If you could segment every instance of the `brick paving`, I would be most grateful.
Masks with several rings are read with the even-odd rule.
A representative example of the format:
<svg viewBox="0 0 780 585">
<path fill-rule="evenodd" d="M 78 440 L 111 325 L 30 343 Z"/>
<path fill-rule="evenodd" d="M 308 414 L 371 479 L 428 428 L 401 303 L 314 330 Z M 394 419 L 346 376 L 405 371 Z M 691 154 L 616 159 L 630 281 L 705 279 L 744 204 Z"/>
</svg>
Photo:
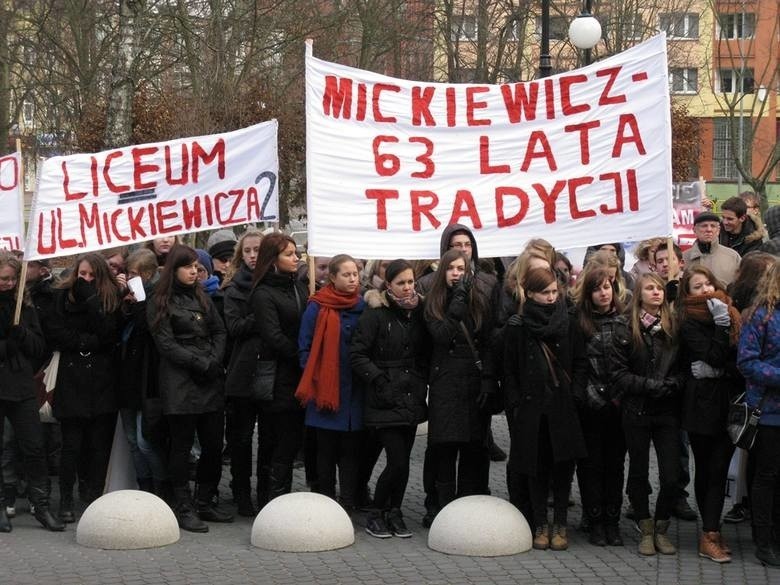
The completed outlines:
<svg viewBox="0 0 780 585">
<path fill-rule="evenodd" d="M 636 553 L 638 535 L 627 520 L 621 521 L 626 547 L 595 547 L 587 543 L 587 536 L 574 529 L 580 521 L 580 505 L 570 508 L 570 549 L 564 552 L 536 551 L 506 557 L 488 558 L 450 556 L 430 550 L 426 544 L 427 531 L 419 524 L 424 509 L 421 470 L 426 437 L 420 436 L 415 444 L 411 476 L 404 509 L 407 523 L 415 534 L 411 539 L 376 539 L 369 536 L 356 524 L 356 544 L 337 551 L 299 554 L 268 552 L 250 546 L 252 519 L 237 517 L 234 524 L 211 524 L 209 534 L 182 533 L 180 541 L 164 548 L 133 551 L 106 551 L 83 548 L 76 543 L 75 525 L 69 525 L 65 534 L 45 532 L 26 511 L 26 501 L 18 502 L 21 513 L 13 520 L 14 530 L 9 534 L 0 534 L 0 585 L 90 584 L 159 585 L 283 584 L 364 585 L 407 583 L 432 585 L 533 583 L 544 585 L 605 584 L 609 585 L 736 584 L 780 583 L 780 571 L 765 569 L 754 559 L 748 524 L 724 525 L 724 535 L 734 551 L 734 562 L 722 566 L 697 556 L 697 523 L 673 521 L 669 533 L 679 549 L 678 555 L 643 558 Z M 491 464 L 491 485 L 494 495 L 506 498 L 505 463 Z M 508 436 L 503 418 L 494 417 L 495 442 L 508 450 Z M 295 470 L 295 490 L 304 490 L 303 470 Z M 221 491 L 227 497 L 229 474 L 226 468 Z M 575 480 L 573 497 L 578 501 Z"/>
</svg>

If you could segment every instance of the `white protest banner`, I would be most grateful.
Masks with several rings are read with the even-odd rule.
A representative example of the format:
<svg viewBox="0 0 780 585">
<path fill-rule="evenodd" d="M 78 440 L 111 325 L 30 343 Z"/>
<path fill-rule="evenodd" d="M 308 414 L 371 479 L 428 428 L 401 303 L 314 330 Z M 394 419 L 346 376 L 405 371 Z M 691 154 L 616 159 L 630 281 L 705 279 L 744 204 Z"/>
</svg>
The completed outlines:
<svg viewBox="0 0 780 585">
<path fill-rule="evenodd" d="M 32 206 L 25 259 L 30 260 L 85 252 L 157 238 L 260 221 L 278 221 L 278 190 L 277 121 L 273 120 L 251 127 L 227 133 L 126 147 L 94 154 L 81 154 L 49 158 L 43 164 Z"/>
<path fill-rule="evenodd" d="M 0 158 L 0 211 L 0 250 L 23 250 L 24 228 L 21 208 L 22 204 L 21 167 L 21 157 L 18 152 Z"/>
<path fill-rule="evenodd" d="M 518 254 L 528 239 L 541 236 L 560 248 L 671 235 L 671 134 L 665 37 L 660 35 L 625 52 L 578 70 L 535 81 L 497 85 L 426 83 L 402 80 L 327 62 L 306 55 L 306 81 L 308 225 L 309 253 L 324 257 L 343 252 L 366 258 L 438 258 L 440 233 L 450 223 L 461 223 L 473 228 L 482 257 Z"/>
</svg>

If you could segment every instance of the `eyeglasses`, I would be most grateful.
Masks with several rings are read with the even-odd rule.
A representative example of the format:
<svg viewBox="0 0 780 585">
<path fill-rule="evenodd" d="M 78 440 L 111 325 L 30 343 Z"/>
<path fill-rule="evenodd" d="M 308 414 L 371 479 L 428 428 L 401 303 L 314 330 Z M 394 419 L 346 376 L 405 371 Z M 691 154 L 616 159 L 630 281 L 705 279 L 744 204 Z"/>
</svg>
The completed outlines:
<svg viewBox="0 0 780 585">
<path fill-rule="evenodd" d="M 8 277 L 0 277 L 0 283 L 6 283 L 15 282 L 19 281 L 17 276 L 10 276 Z"/>
</svg>

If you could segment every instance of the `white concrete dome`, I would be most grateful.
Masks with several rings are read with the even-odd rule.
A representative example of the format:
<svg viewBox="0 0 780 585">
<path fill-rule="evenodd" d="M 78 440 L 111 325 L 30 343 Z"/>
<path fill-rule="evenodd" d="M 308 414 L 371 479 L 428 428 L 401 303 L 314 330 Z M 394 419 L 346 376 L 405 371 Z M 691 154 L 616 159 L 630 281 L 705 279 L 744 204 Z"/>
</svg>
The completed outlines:
<svg viewBox="0 0 780 585">
<path fill-rule="evenodd" d="M 84 547 L 118 550 L 140 549 L 161 547 L 177 542 L 180 537 L 179 527 L 174 513 L 164 501 L 155 495 L 137 490 L 121 490 L 108 493 L 95 500 L 85 511 L 78 523 L 75 540 Z"/>
<path fill-rule="evenodd" d="M 530 550 L 532 546 L 532 534 L 527 521 L 517 508 L 505 500 L 491 496 L 477 495 L 464 497 L 454 500 L 438 513 L 430 529 L 428 537 L 428 547 L 436 551 L 456 555 L 488 557 L 512 555 Z"/>
<path fill-rule="evenodd" d="M 258 514 L 252 527 L 251 540 L 252 545 L 263 549 L 284 552 L 313 552 L 339 549 L 352 545 L 355 539 L 354 529 L 348 514 L 336 501 L 323 495 L 309 492 L 297 492 L 278 497 L 270 501 Z"/>
</svg>

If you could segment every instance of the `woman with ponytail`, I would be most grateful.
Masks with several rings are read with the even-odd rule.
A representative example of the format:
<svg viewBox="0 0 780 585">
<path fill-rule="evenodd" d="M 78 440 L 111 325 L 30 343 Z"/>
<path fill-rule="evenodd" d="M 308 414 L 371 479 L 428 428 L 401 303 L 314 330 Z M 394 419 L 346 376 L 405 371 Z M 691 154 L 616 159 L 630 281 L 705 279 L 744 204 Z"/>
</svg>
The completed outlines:
<svg viewBox="0 0 780 585">
<path fill-rule="evenodd" d="M 720 523 L 729 466 L 734 447 L 726 431 L 726 417 L 731 399 L 739 393 L 742 381 L 736 370 L 736 348 L 740 331 L 740 315 L 722 286 L 709 269 L 700 264 L 687 268 L 680 284 L 680 296 L 677 301 L 680 328 L 681 362 L 686 379 L 683 394 L 683 411 L 682 426 L 687 431 L 695 462 L 695 494 L 702 521 L 702 534 L 699 541 L 699 556 L 721 563 L 731 561 L 731 552 L 720 534 Z"/>
<path fill-rule="evenodd" d="M 303 372 L 295 396 L 306 407 L 305 424 L 316 431 L 318 492 L 335 499 L 336 473 L 338 469 L 341 504 L 349 511 L 355 508 L 359 457 L 363 425 L 363 392 L 353 384 L 350 356 L 350 342 L 365 304 L 360 294 L 360 277 L 356 262 L 351 256 L 341 254 L 331 258 L 328 268 L 328 283 L 312 296 L 302 319 L 298 341 L 300 361 Z"/>
</svg>

